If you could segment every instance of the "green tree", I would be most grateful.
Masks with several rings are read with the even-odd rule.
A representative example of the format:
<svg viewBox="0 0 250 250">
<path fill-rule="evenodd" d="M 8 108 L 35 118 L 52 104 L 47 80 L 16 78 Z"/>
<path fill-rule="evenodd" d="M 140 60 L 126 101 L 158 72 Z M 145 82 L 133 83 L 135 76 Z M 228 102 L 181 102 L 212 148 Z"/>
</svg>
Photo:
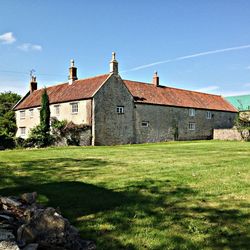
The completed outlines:
<svg viewBox="0 0 250 250">
<path fill-rule="evenodd" d="M 21 99 L 21 96 L 15 93 L 9 91 L 9 92 L 0 93 L 0 134 L 5 134 L 12 137 L 15 135 L 16 131 L 16 124 L 15 113 L 12 109 L 15 104 Z"/>
<path fill-rule="evenodd" d="M 40 117 L 40 124 L 46 134 L 47 133 L 50 131 L 50 115 L 49 100 L 49 96 L 48 96 L 46 88 L 44 88 L 44 90 L 42 94 L 41 104 Z"/>
</svg>

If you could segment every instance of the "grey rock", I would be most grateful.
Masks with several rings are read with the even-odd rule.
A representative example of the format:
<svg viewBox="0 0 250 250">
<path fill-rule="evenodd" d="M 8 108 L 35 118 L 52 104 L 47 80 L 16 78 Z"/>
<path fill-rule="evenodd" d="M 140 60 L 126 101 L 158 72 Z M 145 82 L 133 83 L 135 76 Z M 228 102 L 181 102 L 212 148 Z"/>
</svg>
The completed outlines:
<svg viewBox="0 0 250 250">
<path fill-rule="evenodd" d="M 24 201 L 29 204 L 32 204 L 36 202 L 37 194 L 37 192 L 34 192 L 30 193 L 25 193 L 20 196 L 20 198 Z"/>
<path fill-rule="evenodd" d="M 7 241 L 1 241 L 0 244 L 0 250 L 20 250 L 20 248 L 18 246 L 15 242 Z"/>
<path fill-rule="evenodd" d="M 40 244 L 34 243 L 30 244 L 27 245 L 27 246 L 22 249 L 24 250 L 37 250 L 39 245 Z"/>
<path fill-rule="evenodd" d="M 18 207 L 22 205 L 22 203 L 12 198 L 8 197 L 1 197 L 1 202 L 6 205 L 15 206 L 13 207 Z"/>
<path fill-rule="evenodd" d="M 13 217 L 6 215 L 0 214 L 0 220 L 3 220 L 11 222 L 14 220 Z"/>
<path fill-rule="evenodd" d="M 15 237 L 11 231 L 7 229 L 0 228 L 0 241 L 11 241 L 15 240 Z"/>
</svg>

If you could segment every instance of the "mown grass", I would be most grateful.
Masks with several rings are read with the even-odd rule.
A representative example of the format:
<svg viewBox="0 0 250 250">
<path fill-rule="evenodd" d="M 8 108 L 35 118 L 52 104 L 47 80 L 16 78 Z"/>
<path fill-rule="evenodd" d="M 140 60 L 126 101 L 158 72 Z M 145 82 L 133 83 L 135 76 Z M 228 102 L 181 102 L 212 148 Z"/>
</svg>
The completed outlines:
<svg viewBox="0 0 250 250">
<path fill-rule="evenodd" d="M 249 249 L 250 243 L 250 228 L 249 224 L 250 212 L 249 206 L 250 196 L 250 143 L 236 142 L 197 141 L 193 142 L 174 142 L 154 144 L 117 146 L 113 147 L 76 147 L 54 148 L 34 150 L 19 150 L 0 152 L 0 195 L 16 195 L 24 192 L 35 191 L 39 192 L 39 200 L 48 206 L 59 207 L 64 215 L 79 229 L 83 238 L 92 239 L 97 243 L 98 249 L 211 249 Z"/>
</svg>

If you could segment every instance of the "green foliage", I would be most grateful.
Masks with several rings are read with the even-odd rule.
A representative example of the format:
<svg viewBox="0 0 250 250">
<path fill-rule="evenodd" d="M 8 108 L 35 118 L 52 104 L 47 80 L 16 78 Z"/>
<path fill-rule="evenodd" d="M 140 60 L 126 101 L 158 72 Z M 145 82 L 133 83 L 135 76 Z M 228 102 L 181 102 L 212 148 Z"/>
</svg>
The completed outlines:
<svg viewBox="0 0 250 250">
<path fill-rule="evenodd" d="M 82 124 L 78 125 L 73 123 L 74 122 L 69 122 L 66 120 L 60 121 L 56 119 L 54 119 L 51 124 L 52 134 L 56 142 L 63 140 L 61 139 L 65 138 L 66 140 L 67 145 L 72 145 L 79 146 L 80 142 L 80 134 L 86 130 L 90 128 L 90 126 L 88 125 Z"/>
<path fill-rule="evenodd" d="M 45 147 L 51 145 L 53 141 L 53 137 L 50 134 L 50 115 L 49 98 L 46 89 L 46 87 L 43 92 L 41 101 L 40 120 L 40 124 L 35 127 L 31 129 L 29 136 L 25 141 L 24 146 L 27 147 Z"/>
<path fill-rule="evenodd" d="M 49 132 L 50 130 L 50 114 L 49 99 L 46 88 L 45 87 L 42 96 L 41 102 L 40 119 L 40 123 L 41 127 L 44 131 L 45 134 Z"/>
<path fill-rule="evenodd" d="M 44 129 L 44 126 L 40 125 L 37 125 L 37 126 L 31 129 L 30 132 L 29 137 L 26 139 L 24 143 L 24 147 L 37 147 L 39 148 L 48 146 L 52 144 L 53 142 L 53 138 L 49 131 L 46 132 Z"/>
<path fill-rule="evenodd" d="M 248 119 L 244 119 L 240 114 L 236 117 L 235 122 L 235 126 L 240 133 L 241 131 L 241 135 L 243 139 L 247 141 L 250 140 L 250 120 Z"/>
<path fill-rule="evenodd" d="M 10 92 L 6 92 L 4 93 L 0 93 L 0 134 L 6 134 L 13 137 L 16 132 L 16 124 L 15 113 L 16 112 L 12 111 L 13 106 L 21 99 L 21 96 L 15 93 Z"/>
<path fill-rule="evenodd" d="M 11 135 L 6 134 L 2 133 L 4 134 L 0 134 L 0 148 L 3 149 L 11 149 L 15 147 L 15 142 L 13 138 L 14 137 L 9 136 Z"/>
<path fill-rule="evenodd" d="M 51 123 L 51 128 L 53 136 L 54 134 L 58 134 L 60 135 L 62 134 L 64 129 L 68 123 L 68 122 L 69 121 L 65 120 L 60 121 L 55 118 L 54 118 Z"/>
<path fill-rule="evenodd" d="M 23 148 L 25 144 L 25 139 L 21 137 L 15 137 L 14 139 L 15 143 L 15 147 L 18 148 Z"/>
<path fill-rule="evenodd" d="M 45 206 L 59 207 L 65 217 L 77 227 L 83 238 L 95 240 L 98 249 L 121 250 L 150 250 L 220 250 L 249 250 L 249 205 L 250 143 L 246 142 L 192 141 L 190 142 L 173 142 L 137 145 L 104 146 L 92 147 L 67 147 L 32 150 L 13 150 L 5 152 L 0 152 L 0 195 L 16 195 L 26 192 L 38 191 L 39 199 Z"/>
</svg>

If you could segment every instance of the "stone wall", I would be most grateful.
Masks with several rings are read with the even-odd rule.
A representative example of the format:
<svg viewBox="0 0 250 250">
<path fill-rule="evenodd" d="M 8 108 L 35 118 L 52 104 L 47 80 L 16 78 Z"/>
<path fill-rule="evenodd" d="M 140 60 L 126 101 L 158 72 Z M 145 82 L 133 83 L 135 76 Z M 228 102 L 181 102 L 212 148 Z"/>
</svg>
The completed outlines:
<svg viewBox="0 0 250 250">
<path fill-rule="evenodd" d="M 75 145 L 83 146 L 90 146 L 91 144 L 92 134 L 92 130 L 90 126 L 88 129 L 85 129 L 81 132 L 77 133 L 77 135 L 73 135 L 69 132 L 62 136 L 63 135 L 60 135 L 56 138 L 58 138 L 55 143 L 55 146 L 63 146 L 74 145 L 73 142 L 71 145 L 71 141 L 72 142 L 75 140 L 79 141 L 79 145 L 78 143 Z"/>
<path fill-rule="evenodd" d="M 163 106 L 159 105 L 141 104 L 135 104 L 135 135 L 136 143 L 155 142 L 159 141 L 178 140 L 212 139 L 213 135 L 213 128 L 232 128 L 236 113 L 215 111 L 211 111 L 212 119 L 206 119 L 206 114 L 208 110 L 195 109 L 195 116 L 189 116 L 189 108 L 183 108 Z M 189 123 L 191 122 L 195 123 L 195 130 L 189 130 Z M 148 127 L 143 127 L 141 122 L 148 122 Z"/>
<path fill-rule="evenodd" d="M 112 74 L 104 84 L 95 95 L 93 101 L 93 134 L 92 145 L 106 145 L 127 144 L 134 143 L 134 105 L 132 96 L 123 82 L 119 75 Z M 124 113 L 122 114 L 117 113 L 117 106 L 124 106 Z"/>
<path fill-rule="evenodd" d="M 238 141 L 242 140 L 242 137 L 240 132 L 236 129 L 214 129 L 213 134 L 213 139 L 218 140 L 238 140 Z"/>
</svg>

